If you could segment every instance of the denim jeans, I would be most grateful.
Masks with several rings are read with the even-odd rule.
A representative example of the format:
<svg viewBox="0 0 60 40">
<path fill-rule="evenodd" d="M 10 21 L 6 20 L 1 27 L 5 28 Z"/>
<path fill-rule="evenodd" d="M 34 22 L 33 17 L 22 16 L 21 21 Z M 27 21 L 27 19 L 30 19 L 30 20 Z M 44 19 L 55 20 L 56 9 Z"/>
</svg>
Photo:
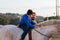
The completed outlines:
<svg viewBox="0 0 60 40">
<path fill-rule="evenodd" d="M 24 31 L 22 35 L 21 34 L 21 39 L 19 40 L 24 40 L 29 30 L 29 28 L 26 28 L 26 31 L 24 28 L 23 31 Z"/>
</svg>

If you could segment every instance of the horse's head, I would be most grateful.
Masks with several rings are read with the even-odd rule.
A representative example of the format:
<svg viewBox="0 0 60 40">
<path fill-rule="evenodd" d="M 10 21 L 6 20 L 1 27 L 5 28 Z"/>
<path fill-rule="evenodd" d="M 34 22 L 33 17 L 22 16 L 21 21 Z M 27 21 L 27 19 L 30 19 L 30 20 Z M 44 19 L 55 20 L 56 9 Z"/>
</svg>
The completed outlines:
<svg viewBox="0 0 60 40">
<path fill-rule="evenodd" d="M 60 27 L 59 26 L 60 26 L 60 20 L 49 20 L 39 23 L 39 25 L 41 25 L 43 28 L 45 28 L 43 29 L 45 31 L 46 34 L 49 34 L 49 35 L 52 34 L 52 35 L 58 32 L 58 31 L 60 31 Z M 45 30 L 44 29 L 45 29 Z M 48 30 L 48 31 L 47 31 Z M 50 32 L 50 33 L 49 33 Z"/>
</svg>

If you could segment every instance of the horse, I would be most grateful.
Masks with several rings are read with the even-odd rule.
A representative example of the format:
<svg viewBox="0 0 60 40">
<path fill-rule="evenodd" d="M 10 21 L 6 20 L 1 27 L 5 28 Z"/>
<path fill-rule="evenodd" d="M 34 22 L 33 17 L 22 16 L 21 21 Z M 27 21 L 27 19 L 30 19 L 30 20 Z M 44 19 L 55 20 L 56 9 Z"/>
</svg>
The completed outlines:
<svg viewBox="0 0 60 40">
<path fill-rule="evenodd" d="M 45 21 L 38 24 L 42 25 L 37 28 L 32 30 L 32 40 L 49 40 L 54 34 L 58 32 L 58 29 L 59 25 L 58 25 L 60 22 L 59 20 L 47 20 L 49 21 Z M 5 25 L 1 27 L 0 30 L 0 40 L 20 40 L 21 36 L 23 32 L 24 31 L 20 28 L 19 28 L 15 25 Z M 26 40 L 28 40 L 28 34 L 25 39 Z"/>
</svg>

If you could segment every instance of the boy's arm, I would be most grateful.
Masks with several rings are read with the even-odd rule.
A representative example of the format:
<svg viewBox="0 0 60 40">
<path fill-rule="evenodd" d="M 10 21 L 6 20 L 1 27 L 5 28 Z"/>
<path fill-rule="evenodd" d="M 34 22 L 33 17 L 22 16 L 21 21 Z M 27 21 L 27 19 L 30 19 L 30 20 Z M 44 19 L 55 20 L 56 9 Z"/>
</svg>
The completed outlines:
<svg viewBox="0 0 60 40">
<path fill-rule="evenodd" d="M 32 22 L 31 20 L 31 24 L 34 25 L 37 23 L 33 21 Z"/>
<path fill-rule="evenodd" d="M 24 21 L 28 27 L 34 28 L 35 26 L 30 23 L 28 19 L 24 18 Z"/>
</svg>

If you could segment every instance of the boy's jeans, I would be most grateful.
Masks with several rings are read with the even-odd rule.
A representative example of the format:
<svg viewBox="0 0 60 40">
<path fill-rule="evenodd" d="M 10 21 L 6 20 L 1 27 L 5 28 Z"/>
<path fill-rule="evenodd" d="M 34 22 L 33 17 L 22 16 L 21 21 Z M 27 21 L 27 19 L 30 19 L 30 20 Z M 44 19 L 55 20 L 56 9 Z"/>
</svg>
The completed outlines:
<svg viewBox="0 0 60 40">
<path fill-rule="evenodd" d="M 29 28 L 23 29 L 24 32 L 23 33 L 21 36 L 21 39 L 19 40 L 24 40 L 29 30 Z"/>
</svg>

